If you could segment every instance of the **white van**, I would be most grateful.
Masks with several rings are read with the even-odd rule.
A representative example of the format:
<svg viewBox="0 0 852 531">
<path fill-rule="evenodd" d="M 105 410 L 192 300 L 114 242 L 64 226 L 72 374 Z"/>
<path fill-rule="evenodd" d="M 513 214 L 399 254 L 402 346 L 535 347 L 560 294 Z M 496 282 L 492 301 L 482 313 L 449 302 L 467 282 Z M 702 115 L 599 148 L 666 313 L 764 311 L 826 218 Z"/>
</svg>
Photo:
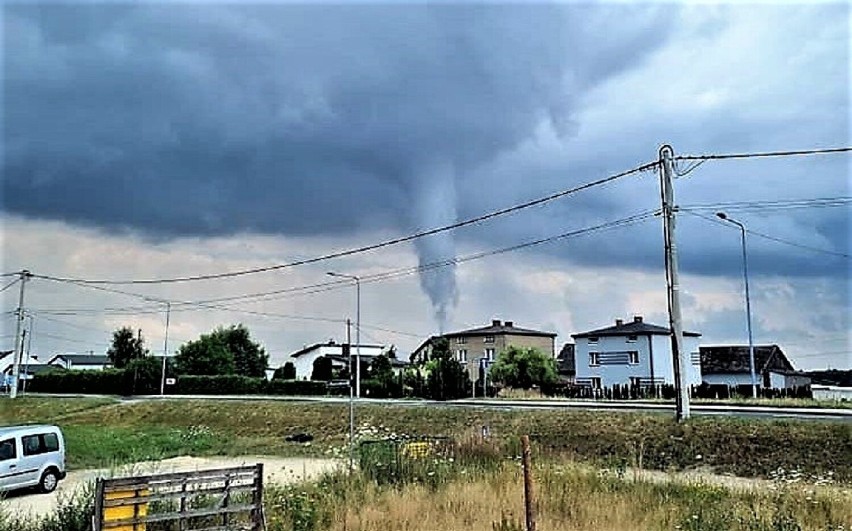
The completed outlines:
<svg viewBox="0 0 852 531">
<path fill-rule="evenodd" d="M 32 487 L 36 487 L 43 492 L 52 492 L 60 480 L 65 478 L 65 442 L 61 431 L 57 426 L 45 425 L 0 427 L 0 492 Z"/>
</svg>

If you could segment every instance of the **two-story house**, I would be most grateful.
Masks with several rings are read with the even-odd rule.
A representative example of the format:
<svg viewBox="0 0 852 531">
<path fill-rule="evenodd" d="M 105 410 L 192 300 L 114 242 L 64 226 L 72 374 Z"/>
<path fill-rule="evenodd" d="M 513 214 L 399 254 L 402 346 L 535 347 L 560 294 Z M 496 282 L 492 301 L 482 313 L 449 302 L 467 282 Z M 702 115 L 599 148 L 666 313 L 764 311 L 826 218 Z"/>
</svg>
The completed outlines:
<svg viewBox="0 0 852 531">
<path fill-rule="evenodd" d="M 456 359 L 466 367 L 472 379 L 478 378 L 481 363 L 488 365 L 493 362 L 500 353 L 511 346 L 522 348 L 536 348 L 551 356 L 555 356 L 555 333 L 536 330 L 515 326 L 512 321 L 492 320 L 492 325 L 449 333 L 442 336 L 433 336 L 426 340 L 415 350 L 411 356 L 412 363 L 418 363 L 430 359 L 434 341 L 440 337 L 447 339 L 451 350 Z"/>
<path fill-rule="evenodd" d="M 613 326 L 572 335 L 575 341 L 576 384 L 599 388 L 620 385 L 645 386 L 675 383 L 669 329 L 644 322 L 642 316 L 636 316 L 629 323 L 617 318 Z M 684 332 L 684 351 L 689 353 L 690 362 L 685 371 L 688 384 L 697 386 L 701 384 L 699 345 L 700 333 Z"/>
</svg>

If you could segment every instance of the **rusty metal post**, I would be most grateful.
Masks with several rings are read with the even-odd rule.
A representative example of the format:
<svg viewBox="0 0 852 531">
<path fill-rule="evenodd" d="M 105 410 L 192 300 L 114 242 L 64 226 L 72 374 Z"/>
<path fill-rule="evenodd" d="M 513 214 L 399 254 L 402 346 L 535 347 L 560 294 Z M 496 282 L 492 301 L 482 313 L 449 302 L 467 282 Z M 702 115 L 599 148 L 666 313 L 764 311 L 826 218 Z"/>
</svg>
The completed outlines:
<svg viewBox="0 0 852 531">
<path fill-rule="evenodd" d="M 525 514 L 526 518 L 526 531 L 536 531 L 533 486 L 531 464 L 531 455 L 530 444 L 528 435 L 523 435 L 521 438 L 522 445 L 523 465 L 524 489 Z"/>
</svg>

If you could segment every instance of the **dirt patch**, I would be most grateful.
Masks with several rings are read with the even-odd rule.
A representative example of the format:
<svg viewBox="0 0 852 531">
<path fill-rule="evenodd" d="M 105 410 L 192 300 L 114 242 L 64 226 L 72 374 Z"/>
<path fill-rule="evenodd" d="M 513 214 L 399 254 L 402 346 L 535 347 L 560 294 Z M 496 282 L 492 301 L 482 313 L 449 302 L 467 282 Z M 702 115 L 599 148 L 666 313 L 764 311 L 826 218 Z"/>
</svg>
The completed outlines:
<svg viewBox="0 0 852 531">
<path fill-rule="evenodd" d="M 60 499 L 71 494 L 77 489 L 99 477 L 113 477 L 148 474 L 195 471 L 201 469 L 233 467 L 264 463 L 264 484 L 287 484 L 317 477 L 340 466 L 341 462 L 327 459 L 285 458 L 258 456 L 228 457 L 196 457 L 185 456 L 154 462 L 145 462 L 126 465 L 110 470 L 103 469 L 71 471 L 52 494 L 44 494 L 27 492 L 9 493 L 9 497 L 0 501 L 0 508 L 16 515 L 30 514 L 38 516 L 50 514 L 56 507 Z"/>
</svg>

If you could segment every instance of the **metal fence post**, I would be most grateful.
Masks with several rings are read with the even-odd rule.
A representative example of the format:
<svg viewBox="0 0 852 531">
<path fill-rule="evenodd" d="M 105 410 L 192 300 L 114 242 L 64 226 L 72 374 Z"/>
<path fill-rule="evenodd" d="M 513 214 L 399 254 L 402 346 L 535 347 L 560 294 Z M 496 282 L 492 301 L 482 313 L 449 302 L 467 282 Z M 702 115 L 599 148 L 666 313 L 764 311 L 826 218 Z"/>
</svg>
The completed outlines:
<svg viewBox="0 0 852 531">
<path fill-rule="evenodd" d="M 526 531 L 536 531 L 534 503 L 533 496 L 533 484 L 531 466 L 531 455 L 530 444 L 528 435 L 523 435 L 521 439 L 522 444 L 524 488 L 525 516 L 526 516 Z"/>
</svg>

